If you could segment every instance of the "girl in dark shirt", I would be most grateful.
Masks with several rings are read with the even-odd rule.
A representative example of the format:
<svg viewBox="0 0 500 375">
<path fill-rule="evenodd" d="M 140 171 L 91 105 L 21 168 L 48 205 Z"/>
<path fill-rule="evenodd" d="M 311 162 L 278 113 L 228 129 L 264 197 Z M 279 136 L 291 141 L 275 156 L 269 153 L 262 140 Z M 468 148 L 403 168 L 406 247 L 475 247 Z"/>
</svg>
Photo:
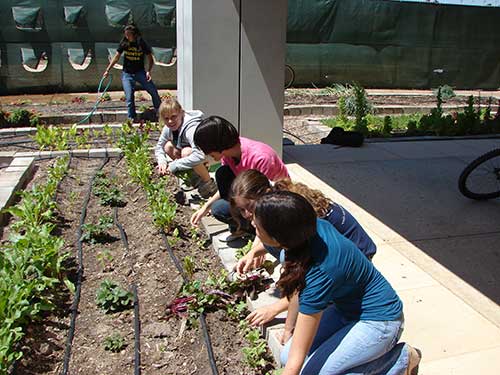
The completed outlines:
<svg viewBox="0 0 500 375">
<path fill-rule="evenodd" d="M 127 25 L 124 30 L 124 35 L 117 49 L 116 53 L 103 74 L 103 77 L 107 77 L 111 68 L 117 63 L 123 53 L 124 59 L 122 74 L 122 83 L 126 98 L 127 110 L 128 118 L 133 121 L 136 117 L 136 113 L 134 96 L 135 88 L 135 83 L 139 82 L 143 88 L 151 95 L 154 107 L 157 113 L 161 102 L 158 92 L 151 78 L 151 71 L 154 65 L 151 47 L 143 40 L 137 27 L 133 25 Z M 144 57 L 147 57 L 148 63 L 147 69 L 145 69 L 144 62 Z"/>
</svg>

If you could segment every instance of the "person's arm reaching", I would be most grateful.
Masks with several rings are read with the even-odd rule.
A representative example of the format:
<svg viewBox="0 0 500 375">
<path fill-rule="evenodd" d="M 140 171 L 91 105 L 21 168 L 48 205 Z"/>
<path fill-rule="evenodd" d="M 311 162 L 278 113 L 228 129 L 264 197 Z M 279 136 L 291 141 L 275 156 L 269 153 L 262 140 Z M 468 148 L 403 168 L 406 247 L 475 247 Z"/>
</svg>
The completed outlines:
<svg viewBox="0 0 500 375">
<path fill-rule="evenodd" d="M 239 260 L 236 266 L 236 271 L 241 274 L 243 274 L 257 267 L 256 260 L 267 253 L 267 251 L 264 246 L 260 239 L 256 236 L 251 249 L 248 253 Z"/>
<path fill-rule="evenodd" d="M 264 324 L 270 321 L 276 317 L 279 313 L 286 311 L 289 305 L 289 300 L 285 297 L 284 297 L 274 303 L 257 309 L 252 312 L 247 316 L 247 320 L 251 326 L 256 326 Z"/>
<path fill-rule="evenodd" d="M 146 77 L 147 81 L 150 81 L 152 79 L 151 75 L 151 71 L 154 65 L 154 61 L 152 53 L 150 53 L 145 56 L 147 56 L 148 64 L 149 65 L 147 69 L 146 70 Z"/>
<path fill-rule="evenodd" d="M 191 216 L 190 221 L 193 226 L 198 226 L 199 223 L 204 216 L 208 214 L 213 203 L 219 199 L 220 199 L 220 194 L 221 193 L 217 192 L 210 198 L 208 200 L 204 205 Z"/>
<path fill-rule="evenodd" d="M 298 375 L 302 368 L 305 359 L 310 349 L 321 319 L 322 311 L 321 312 L 310 315 L 299 313 L 298 314 L 294 337 L 292 343 L 290 351 L 286 365 L 282 375 Z"/>
<path fill-rule="evenodd" d="M 295 293 L 290 300 L 288 305 L 287 314 L 283 335 L 280 339 L 282 346 L 290 339 L 293 334 L 297 320 L 299 303 L 298 305 L 298 293 Z"/>
<path fill-rule="evenodd" d="M 110 62 L 107 67 L 103 74 L 103 76 L 104 78 L 108 76 L 110 69 L 117 63 L 121 56 L 121 53 L 117 51 L 115 55 Z"/>
</svg>

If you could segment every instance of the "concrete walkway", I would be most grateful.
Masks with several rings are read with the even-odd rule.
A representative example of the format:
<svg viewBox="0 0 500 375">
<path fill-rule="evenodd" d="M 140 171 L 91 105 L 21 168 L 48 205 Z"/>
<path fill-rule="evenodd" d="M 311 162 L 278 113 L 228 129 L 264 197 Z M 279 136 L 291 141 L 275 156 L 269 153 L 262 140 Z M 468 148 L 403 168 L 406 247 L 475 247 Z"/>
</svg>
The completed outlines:
<svg viewBox="0 0 500 375">
<path fill-rule="evenodd" d="M 283 156 L 293 178 L 321 191 L 348 209 L 358 220 L 377 243 L 378 251 L 373 262 L 391 283 L 403 300 L 406 322 L 403 340 L 422 350 L 423 356 L 419 375 L 496 375 L 500 373 L 500 205 L 500 199 L 484 202 L 471 201 L 460 194 L 457 187 L 458 176 L 468 162 L 491 149 L 500 147 L 500 139 L 487 140 L 468 140 L 377 143 L 366 144 L 361 148 L 337 148 L 332 145 L 285 146 Z"/>
</svg>

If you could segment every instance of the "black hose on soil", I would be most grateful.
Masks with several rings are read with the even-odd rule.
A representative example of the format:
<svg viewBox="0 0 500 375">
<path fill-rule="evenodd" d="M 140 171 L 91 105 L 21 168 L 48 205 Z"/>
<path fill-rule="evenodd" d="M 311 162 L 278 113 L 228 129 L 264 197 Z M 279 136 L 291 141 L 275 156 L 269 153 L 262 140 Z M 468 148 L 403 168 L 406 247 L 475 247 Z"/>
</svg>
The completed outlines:
<svg viewBox="0 0 500 375">
<path fill-rule="evenodd" d="M 134 362 L 135 364 L 134 375 L 141 375 L 140 358 L 140 323 L 139 306 L 139 302 L 137 288 L 136 284 L 133 284 L 132 288 L 134 296 L 134 334 L 135 354 L 135 358 Z"/>
<path fill-rule="evenodd" d="M 82 243 L 81 239 L 82 235 L 82 225 L 84 224 L 87 212 L 88 203 L 91 197 L 93 183 L 97 173 L 108 163 L 109 158 L 105 158 L 103 162 L 96 170 L 90 181 L 89 188 L 83 202 L 79 225 L 77 229 L 77 241 L 78 263 L 77 278 L 75 294 L 70 310 L 71 314 L 70 326 L 68 332 L 62 370 L 61 375 L 68 375 L 69 363 L 71 355 L 72 343 L 75 331 L 76 319 L 81 292 L 81 284 L 84 270 L 83 259 Z"/>
<path fill-rule="evenodd" d="M 201 314 L 199 319 L 207 351 L 212 372 L 212 375 L 217 375 L 219 374 L 216 363 L 211 341 L 210 336 L 208 332 L 206 321 L 204 314 Z M 187 276 L 184 271 L 182 266 L 170 247 L 166 233 L 162 229 L 161 234 L 165 246 L 170 256 L 178 271 L 181 275 L 184 281 L 187 282 L 188 280 Z"/>
</svg>

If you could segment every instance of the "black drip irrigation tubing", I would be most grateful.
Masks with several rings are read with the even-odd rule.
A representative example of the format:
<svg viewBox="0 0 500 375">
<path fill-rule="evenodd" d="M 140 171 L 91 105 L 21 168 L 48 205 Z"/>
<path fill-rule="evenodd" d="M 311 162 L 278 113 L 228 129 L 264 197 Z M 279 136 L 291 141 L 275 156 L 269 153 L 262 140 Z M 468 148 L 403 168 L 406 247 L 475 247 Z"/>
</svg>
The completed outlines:
<svg viewBox="0 0 500 375">
<path fill-rule="evenodd" d="M 205 343 L 209 359 L 210 365 L 212 371 L 212 375 L 217 375 L 219 374 L 216 363 L 210 336 L 208 332 L 206 320 L 204 314 L 201 314 L 199 318 L 200 324 L 202 330 Z M 161 234 L 163 241 L 168 253 L 176 267 L 181 276 L 186 283 L 188 280 L 187 276 L 184 271 L 183 268 L 178 259 L 175 255 L 169 243 L 165 232 L 162 229 Z"/>
<path fill-rule="evenodd" d="M 93 182 L 97 174 L 108 162 L 110 158 L 105 158 L 103 162 L 96 170 L 90 181 L 89 187 L 83 202 L 79 225 L 77 229 L 77 243 L 78 261 L 79 263 L 77 273 L 77 278 L 75 294 L 72 305 L 70 309 L 71 313 L 70 327 L 69 327 L 63 363 L 63 368 L 60 375 L 67 375 L 68 373 L 70 359 L 73 339 L 75 331 L 76 319 L 81 292 L 81 284 L 84 270 L 83 259 L 82 240 L 81 242 L 82 232 L 82 226 L 84 223 L 86 217 L 88 204 L 91 197 Z"/>
<path fill-rule="evenodd" d="M 136 375 L 140 375 L 141 373 L 140 363 L 141 359 L 140 354 L 140 332 L 141 328 L 140 321 L 139 308 L 139 304 L 137 288 L 136 284 L 133 284 L 132 288 L 134 297 L 134 338 L 135 350 L 134 361 L 135 365 L 134 374 Z"/>
</svg>

